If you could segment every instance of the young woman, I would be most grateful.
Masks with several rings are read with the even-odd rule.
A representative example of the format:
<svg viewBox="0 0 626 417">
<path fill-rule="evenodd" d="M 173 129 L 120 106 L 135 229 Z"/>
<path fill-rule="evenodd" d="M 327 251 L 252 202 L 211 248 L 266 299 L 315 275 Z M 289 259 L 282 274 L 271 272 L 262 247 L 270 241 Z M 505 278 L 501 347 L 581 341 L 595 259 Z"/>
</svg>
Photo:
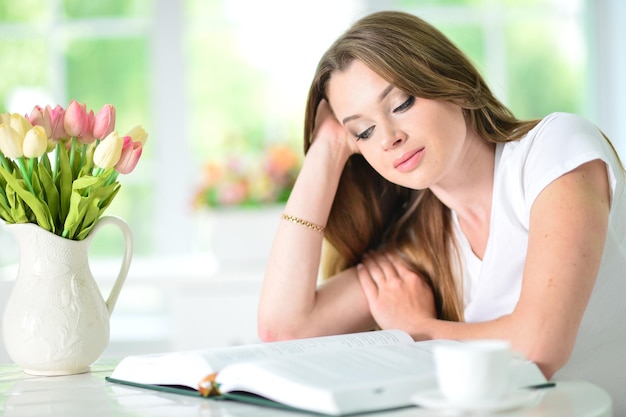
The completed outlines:
<svg viewBox="0 0 626 417">
<path fill-rule="evenodd" d="M 620 299 L 626 292 L 626 200 L 624 169 L 609 141 L 594 125 L 572 114 L 556 113 L 539 120 L 519 121 L 493 95 L 470 61 L 440 32 L 415 16 L 397 12 L 379 12 L 361 19 L 331 46 L 319 63 L 308 97 L 305 124 L 305 161 L 285 209 L 270 256 L 259 308 L 259 335 L 265 341 L 399 327 L 418 340 L 440 338 L 458 339 L 495 338 L 510 340 L 514 348 L 538 364 L 548 378 L 572 376 L 595 382 L 615 393 L 625 382 L 622 358 L 626 349 L 626 304 Z M 321 269 L 324 283 L 317 281 Z"/>
</svg>

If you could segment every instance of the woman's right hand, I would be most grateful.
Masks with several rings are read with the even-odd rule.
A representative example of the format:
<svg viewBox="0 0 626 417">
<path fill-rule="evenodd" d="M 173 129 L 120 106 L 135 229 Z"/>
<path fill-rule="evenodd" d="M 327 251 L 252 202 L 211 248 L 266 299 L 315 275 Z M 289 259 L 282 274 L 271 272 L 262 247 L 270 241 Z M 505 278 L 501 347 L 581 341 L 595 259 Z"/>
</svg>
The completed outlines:
<svg viewBox="0 0 626 417">
<path fill-rule="evenodd" d="M 312 138 L 313 143 L 322 141 L 330 144 L 333 149 L 339 150 L 345 152 L 346 157 L 360 152 L 356 143 L 356 138 L 348 132 L 335 116 L 329 104 L 326 100 L 322 100 L 318 106 L 316 114 L 315 127 Z"/>
</svg>

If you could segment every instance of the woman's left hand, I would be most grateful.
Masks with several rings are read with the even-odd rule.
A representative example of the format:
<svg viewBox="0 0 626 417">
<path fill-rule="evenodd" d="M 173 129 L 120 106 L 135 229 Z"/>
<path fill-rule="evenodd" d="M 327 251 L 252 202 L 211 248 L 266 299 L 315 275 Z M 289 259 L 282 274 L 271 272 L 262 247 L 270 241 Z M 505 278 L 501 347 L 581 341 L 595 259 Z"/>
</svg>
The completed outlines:
<svg viewBox="0 0 626 417">
<path fill-rule="evenodd" d="M 436 318 L 436 312 L 433 293 L 431 289 L 421 276 L 409 269 L 398 256 L 387 253 L 368 254 L 357 267 L 357 275 L 368 302 L 371 314 L 378 325 L 383 329 L 395 328 L 404 330 L 415 336 L 420 333 L 419 324 L 423 320 Z"/>
</svg>

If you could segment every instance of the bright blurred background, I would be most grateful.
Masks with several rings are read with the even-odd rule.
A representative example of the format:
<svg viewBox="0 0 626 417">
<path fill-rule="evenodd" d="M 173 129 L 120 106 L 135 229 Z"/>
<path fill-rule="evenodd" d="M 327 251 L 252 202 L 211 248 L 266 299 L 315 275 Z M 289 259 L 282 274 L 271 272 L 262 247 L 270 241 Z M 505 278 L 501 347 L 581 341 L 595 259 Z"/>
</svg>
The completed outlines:
<svg viewBox="0 0 626 417">
<path fill-rule="evenodd" d="M 620 1 L 546 0 L 324 0 L 315 2 L 226 0 L 110 0 L 102 3 L 77 0 L 0 0 L 0 111 L 28 112 L 34 104 L 66 104 L 73 98 L 95 109 L 108 102 L 116 106 L 119 130 L 124 131 L 141 122 L 151 135 L 138 171 L 122 179 L 123 190 L 109 211 L 126 219 L 135 230 L 137 255 L 158 255 L 192 251 L 192 215 L 195 196 L 207 163 L 234 155 L 253 154 L 272 144 L 291 145 L 299 153 L 304 102 L 311 76 L 319 57 L 337 35 L 362 14 L 381 9 L 398 9 L 415 13 L 436 25 L 454 40 L 477 64 L 498 96 L 521 117 L 540 117 L 554 111 L 571 111 L 591 118 L 610 134 L 622 150 L 625 146 L 623 124 L 610 118 L 618 116 L 618 100 L 624 97 L 623 80 L 612 74 L 612 60 L 625 53 L 617 43 L 618 27 L 611 38 L 611 24 L 625 7 Z M 112 249 L 104 241 L 97 248 L 104 255 Z"/>
<path fill-rule="evenodd" d="M 241 196 L 238 191 L 254 189 L 267 197 L 273 176 L 266 165 L 255 166 L 270 154 L 289 172 L 300 160 L 304 101 L 317 60 L 334 39 L 356 19 L 375 10 L 396 9 L 414 13 L 436 25 L 464 50 L 481 70 L 493 90 L 520 118 L 536 118 L 557 110 L 578 113 L 596 122 L 612 139 L 622 155 L 626 155 L 626 105 L 626 58 L 622 42 L 625 38 L 626 2 L 615 0 L 322 0 L 311 1 L 257 0 L 0 0 L 0 112 L 27 112 L 36 104 L 66 105 L 73 98 L 96 110 L 108 102 L 117 108 L 117 128 L 123 132 L 140 122 L 150 135 L 142 160 L 133 174 L 121 179 L 122 189 L 107 213 L 125 218 L 135 234 L 135 260 L 112 327 L 112 355 L 127 352 L 245 342 L 254 339 L 253 319 L 262 268 L 262 256 L 246 264 L 245 243 L 258 234 L 271 234 L 275 223 L 245 222 L 255 218 L 254 207 L 282 201 L 284 188 L 267 198 Z M 218 244 L 228 255 L 233 268 L 221 270 L 210 257 L 201 257 L 217 220 L 203 221 L 209 204 L 214 212 L 234 212 L 238 202 L 249 208 L 240 216 L 217 222 L 228 225 L 230 243 Z M 92 246 L 93 257 L 114 272 L 121 241 L 115 230 L 103 231 Z M 4 280 L 9 282 L 18 254 L 11 236 L 0 227 L 0 266 L 5 268 Z M 227 183 L 223 172 L 243 172 L 234 187 L 205 194 L 207 187 Z M 191 319 L 183 333 L 180 324 L 190 317 L 215 317 L 211 329 Z M 266 182 L 249 184 L 249 176 Z M 234 310 L 244 319 L 237 323 Z"/>
</svg>

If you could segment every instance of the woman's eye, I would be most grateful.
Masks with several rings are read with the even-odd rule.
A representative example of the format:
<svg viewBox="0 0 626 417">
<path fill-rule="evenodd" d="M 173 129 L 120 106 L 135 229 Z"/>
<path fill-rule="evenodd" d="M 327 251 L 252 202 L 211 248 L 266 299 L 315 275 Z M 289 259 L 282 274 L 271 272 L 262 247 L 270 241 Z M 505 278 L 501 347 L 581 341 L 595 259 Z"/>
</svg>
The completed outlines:
<svg viewBox="0 0 626 417">
<path fill-rule="evenodd" d="M 392 111 L 394 111 L 394 113 L 398 112 L 402 112 L 408 109 L 413 105 L 415 101 L 415 97 L 413 96 L 409 96 L 409 98 L 403 103 Z"/>
<path fill-rule="evenodd" d="M 363 139 L 368 139 L 372 134 L 374 130 L 375 126 L 371 126 L 371 127 L 367 129 L 361 133 L 356 135 L 357 141 Z"/>
</svg>

